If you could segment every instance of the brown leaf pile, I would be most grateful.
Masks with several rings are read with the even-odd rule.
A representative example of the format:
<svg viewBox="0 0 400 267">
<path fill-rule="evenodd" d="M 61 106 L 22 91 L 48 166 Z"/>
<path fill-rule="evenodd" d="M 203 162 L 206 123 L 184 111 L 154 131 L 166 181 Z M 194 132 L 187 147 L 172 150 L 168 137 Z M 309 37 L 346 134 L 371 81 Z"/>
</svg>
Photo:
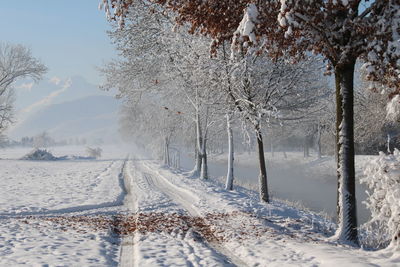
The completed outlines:
<svg viewBox="0 0 400 267">
<path fill-rule="evenodd" d="M 143 234 L 150 232 L 154 233 L 161 232 L 169 234 L 178 231 L 184 235 L 191 229 L 195 232 L 202 238 L 208 241 L 221 242 L 225 240 L 224 230 L 222 229 L 234 217 L 244 214 L 239 212 L 227 213 L 207 213 L 204 217 L 187 215 L 176 213 L 161 213 L 154 212 L 150 213 L 141 213 L 130 215 L 104 216 L 68 216 L 38 217 L 30 216 L 21 218 L 22 222 L 28 224 L 33 220 L 49 222 L 52 226 L 60 229 L 64 231 L 73 230 L 82 233 L 86 233 L 90 230 L 93 231 L 110 230 L 119 235 L 127 235 L 137 231 Z"/>
<path fill-rule="evenodd" d="M 75 231 L 83 234 L 95 231 L 109 231 L 121 236 L 128 235 L 137 232 L 142 234 L 151 233 L 160 233 L 169 234 L 174 236 L 178 233 L 184 236 L 191 230 L 201 239 L 211 242 L 223 242 L 234 239 L 236 240 L 257 239 L 262 237 L 268 234 L 268 237 L 273 239 L 292 238 L 308 239 L 315 242 L 314 237 L 302 234 L 297 231 L 290 231 L 287 223 L 297 223 L 293 220 L 281 222 L 277 221 L 272 221 L 262 218 L 258 218 L 251 214 L 238 211 L 229 213 L 208 213 L 203 216 L 193 216 L 177 213 L 160 213 L 156 212 L 144 213 L 144 212 L 128 215 L 121 214 L 114 216 L 69 216 L 37 217 L 33 216 L 20 218 L 21 222 L 28 224 L 35 222 L 47 222 L 44 227 L 53 227 L 65 231 Z M 43 223 L 38 225 L 43 228 Z"/>
</svg>

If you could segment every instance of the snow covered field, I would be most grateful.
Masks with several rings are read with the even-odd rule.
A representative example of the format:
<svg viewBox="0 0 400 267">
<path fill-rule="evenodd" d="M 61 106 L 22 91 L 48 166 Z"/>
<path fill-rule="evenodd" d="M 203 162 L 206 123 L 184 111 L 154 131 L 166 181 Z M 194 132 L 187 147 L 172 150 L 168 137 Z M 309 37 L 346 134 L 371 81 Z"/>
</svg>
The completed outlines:
<svg viewBox="0 0 400 267">
<path fill-rule="evenodd" d="M 1 151 L 0 170 L 0 185 L 3 190 L 0 200 L 0 266 L 112 266 L 216 266 L 399 266 L 400 255 L 390 249 L 374 252 L 354 248 L 339 244 L 329 238 L 335 225 L 314 214 L 298 210 L 283 203 L 261 204 L 255 192 L 239 187 L 235 192 L 227 192 L 216 182 L 188 178 L 185 174 L 160 167 L 156 162 L 131 153 L 131 160 L 125 161 L 126 153 L 110 148 L 105 150 L 105 159 L 85 161 L 61 161 L 45 162 L 16 160 L 28 151 L 18 150 Z M 54 155 L 78 154 L 81 148 L 53 148 Z"/>
<path fill-rule="evenodd" d="M 108 227 L 94 226 L 93 221 L 101 223 L 100 216 L 112 215 L 123 210 L 123 199 L 124 195 L 119 177 L 124 160 L 72 161 L 62 161 L 46 162 L 9 159 L 0 161 L 0 187 L 2 191 L 0 199 L 0 266 L 15 266 L 25 264 L 29 266 L 99 266 L 116 265 L 118 260 L 118 240 L 109 233 Z M 1 151 L 1 158 L 18 158 L 28 151 L 24 149 L 14 149 L 7 151 Z M 92 221 L 87 223 L 74 223 L 71 216 L 84 216 Z"/>
</svg>

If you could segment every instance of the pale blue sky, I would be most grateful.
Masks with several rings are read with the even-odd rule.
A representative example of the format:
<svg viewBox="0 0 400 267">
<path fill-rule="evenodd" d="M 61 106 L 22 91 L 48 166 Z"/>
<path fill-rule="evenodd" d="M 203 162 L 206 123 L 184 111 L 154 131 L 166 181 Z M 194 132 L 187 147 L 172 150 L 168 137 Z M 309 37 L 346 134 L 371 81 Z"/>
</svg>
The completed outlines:
<svg viewBox="0 0 400 267">
<path fill-rule="evenodd" d="M 48 77 L 58 76 L 64 78 L 80 74 L 90 82 L 98 84 L 101 80 L 95 66 L 99 66 L 116 55 L 105 31 L 110 28 L 103 11 L 98 10 L 98 0 L 0 0 L 0 41 L 23 44 L 31 48 L 33 54 L 49 67 Z"/>
</svg>

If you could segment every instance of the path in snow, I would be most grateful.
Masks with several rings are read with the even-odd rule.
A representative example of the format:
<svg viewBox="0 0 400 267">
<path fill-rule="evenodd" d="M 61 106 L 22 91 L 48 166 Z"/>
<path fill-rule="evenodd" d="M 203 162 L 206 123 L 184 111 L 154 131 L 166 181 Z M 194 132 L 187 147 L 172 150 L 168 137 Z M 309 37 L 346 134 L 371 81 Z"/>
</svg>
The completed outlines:
<svg viewBox="0 0 400 267">
<path fill-rule="evenodd" d="M 124 267 L 131 267 L 135 266 L 134 261 L 134 234 L 130 234 L 122 237 L 120 252 L 119 266 Z M 132 178 L 127 170 L 127 161 L 125 161 L 123 165 L 121 175 L 123 179 L 124 183 L 124 190 L 126 194 L 124 200 L 124 204 L 128 209 L 132 213 L 136 211 L 137 207 L 136 195 L 132 193 Z"/>
<path fill-rule="evenodd" d="M 186 261 L 183 266 L 227 266 L 231 265 L 240 266 L 256 265 L 262 263 L 269 262 L 275 265 L 287 263 L 305 265 L 317 264 L 313 257 L 308 257 L 297 251 L 283 246 L 274 240 L 270 240 L 269 245 L 270 252 L 275 254 L 256 260 L 263 252 L 260 246 L 257 251 L 252 245 L 245 252 L 246 245 L 242 245 L 236 239 L 229 243 L 211 240 L 205 241 L 203 236 L 201 239 L 179 235 L 177 239 L 172 233 L 154 233 L 146 232 L 141 234 L 136 232 L 132 238 L 133 242 L 125 241 L 133 246 L 131 255 L 132 259 L 128 260 L 122 255 L 121 259 L 135 265 L 124 265 L 128 266 L 149 265 L 161 266 L 166 265 L 165 255 L 176 252 L 182 246 L 191 248 L 181 253 L 176 253 L 169 259 L 172 264 L 178 265 L 182 258 Z M 203 196 L 194 191 L 187 188 L 181 184 L 177 185 L 169 180 L 171 173 L 167 170 L 163 170 L 148 161 L 140 160 L 133 160 L 128 163 L 126 174 L 131 179 L 132 191 L 135 195 L 134 200 L 135 212 L 157 212 L 165 213 L 164 217 L 168 217 L 168 213 L 177 212 L 188 214 L 193 217 L 207 217 L 207 213 L 218 215 L 224 211 L 217 203 L 221 202 L 224 206 L 226 201 L 210 194 L 208 189 L 202 190 Z M 219 233 L 235 236 L 247 231 L 251 234 L 260 230 L 260 234 L 266 227 L 265 223 L 260 223 L 259 219 L 246 215 L 235 218 L 223 218 L 219 221 L 220 225 L 214 225 L 215 221 L 206 222 Z M 234 254 L 241 250 L 247 257 L 252 254 L 253 261 L 249 264 Z M 209 256 L 205 257 L 205 252 L 217 257 L 218 263 L 213 262 L 206 264 L 198 259 L 213 259 Z M 214 209 L 209 206 L 211 202 L 215 202 Z M 195 253 L 194 247 L 203 247 Z M 188 244 L 193 238 L 196 242 Z M 209 199 L 210 203 L 205 203 L 205 199 Z M 273 222 L 267 226 L 274 227 Z M 196 180 L 187 180 L 191 183 Z M 279 241 L 283 237 L 277 237 Z M 160 243 L 168 243 L 160 246 Z M 280 229 L 279 225 L 274 228 Z M 194 231 L 199 230 L 194 227 Z M 269 258 L 268 262 L 265 258 Z"/>
<path fill-rule="evenodd" d="M 322 233 L 325 231 L 323 219 L 314 214 L 301 211 L 282 203 L 274 201 L 272 205 L 260 203 L 256 194 L 244 189 L 228 192 L 212 181 L 188 178 L 186 175 L 163 168 L 153 161 L 147 160 L 131 160 L 127 168 L 132 184 L 132 192 L 135 196 L 135 213 L 139 215 L 136 219 L 133 241 L 134 247 L 135 266 L 223 266 L 228 264 L 240 266 L 392 266 L 398 266 L 400 259 L 391 253 L 383 252 L 371 252 L 342 245 L 331 241 Z M 190 214 L 182 219 L 187 221 L 187 226 L 193 225 L 192 231 L 186 229 L 177 214 Z M 200 218 L 206 227 L 202 229 L 192 222 Z M 170 217 L 178 220 L 172 220 L 172 226 L 176 225 L 176 229 L 171 229 Z M 211 239 L 208 230 L 212 232 Z"/>
<path fill-rule="evenodd" d="M 146 168 L 143 169 L 144 175 L 151 185 L 153 185 L 170 197 L 174 202 L 182 206 L 193 216 L 203 216 L 208 212 L 212 212 L 217 214 L 223 210 L 218 204 L 218 202 L 225 204 L 223 199 L 220 199 L 214 195 L 209 194 L 209 190 L 205 190 L 201 193 L 186 187 L 184 187 L 181 183 L 179 187 L 170 181 L 171 173 L 167 170 L 160 169 L 155 167 L 154 163 L 143 161 L 140 163 Z M 270 260 L 266 262 L 264 254 L 264 263 L 261 259 L 262 266 L 277 265 L 288 263 L 303 265 L 306 263 L 311 266 L 317 263 L 312 257 L 306 257 L 300 252 L 285 247 L 285 248 L 271 240 L 269 249 L 274 251 L 273 255 L 266 256 Z M 266 225 L 260 224 L 258 219 L 245 216 L 241 217 L 239 215 L 236 222 L 234 218 L 226 218 L 220 226 L 214 225 L 221 233 L 225 232 L 241 236 L 240 232 L 252 232 L 247 228 L 265 228 Z M 261 263 L 251 262 L 246 262 L 236 255 L 239 250 L 243 249 L 246 245 L 241 244 L 235 240 L 233 244 L 210 241 L 209 244 L 212 248 L 219 252 L 220 255 L 237 266 L 256 266 Z M 261 246 L 259 251 L 250 251 L 256 248 L 249 245 L 247 253 L 252 255 L 258 258 L 257 252 L 263 254 Z M 195 185 L 191 185 L 193 189 L 198 187 Z M 196 182 L 193 179 L 187 182 Z M 211 206 L 215 203 L 213 209 Z M 215 222 L 208 222 L 212 224 Z M 245 226 L 240 224 L 247 224 Z M 253 238 L 257 238 L 255 235 Z M 247 233 L 241 234 L 246 235 Z"/>
<path fill-rule="evenodd" d="M 207 244 L 199 235 L 192 231 L 183 232 L 178 227 L 170 233 L 156 232 L 147 232 L 143 233 L 137 231 L 123 238 L 122 244 L 120 262 L 121 266 L 168 266 L 172 265 L 177 266 L 232 266 L 234 261 L 211 244 Z M 133 202 L 128 205 L 133 212 L 143 214 L 138 217 L 139 221 L 142 217 L 155 212 L 164 214 L 166 216 L 178 214 L 188 214 L 199 217 L 200 213 L 187 202 L 199 201 L 183 191 L 179 191 L 179 188 L 169 183 L 159 176 L 151 173 L 144 165 L 144 161 L 138 160 L 131 160 L 126 164 L 125 173 L 125 180 L 127 185 L 130 184 L 130 190 L 127 195 L 126 199 Z M 239 266 L 245 266 L 244 262 L 240 262 Z"/>
<path fill-rule="evenodd" d="M 196 203 L 201 200 L 193 194 L 191 194 L 187 191 L 182 189 L 175 185 L 170 182 L 162 176 L 156 173 L 151 174 L 152 168 L 144 163 L 144 165 L 147 169 L 148 173 L 144 173 L 144 175 L 149 184 L 157 188 L 168 196 L 173 202 L 178 204 L 182 206 L 189 214 L 193 216 L 197 216 L 201 217 L 202 215 L 201 211 L 195 208 L 191 203 Z M 239 258 L 234 255 L 234 253 L 228 250 L 216 242 L 208 242 L 209 245 L 220 254 L 227 261 L 232 263 L 237 266 L 246 266 L 248 265 Z"/>
</svg>

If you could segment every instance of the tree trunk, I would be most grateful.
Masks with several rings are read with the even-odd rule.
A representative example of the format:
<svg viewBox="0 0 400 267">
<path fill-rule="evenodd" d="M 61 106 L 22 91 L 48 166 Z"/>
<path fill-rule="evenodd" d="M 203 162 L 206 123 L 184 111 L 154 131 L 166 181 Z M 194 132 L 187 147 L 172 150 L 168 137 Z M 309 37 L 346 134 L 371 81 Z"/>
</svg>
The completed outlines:
<svg viewBox="0 0 400 267">
<path fill-rule="evenodd" d="M 202 146 L 201 157 L 202 161 L 201 166 L 200 178 L 203 179 L 208 179 L 208 173 L 207 156 L 206 143 L 206 139 L 205 137 L 202 141 Z"/>
<path fill-rule="evenodd" d="M 335 81 L 336 93 L 335 91 L 336 97 L 336 126 L 335 139 L 336 139 L 335 146 L 335 155 L 337 174 L 337 220 L 339 220 L 340 214 L 340 182 L 340 175 L 339 170 L 340 166 L 339 161 L 339 152 L 340 144 L 339 140 L 340 124 L 342 120 L 342 103 L 343 101 L 341 93 L 339 76 L 340 75 L 335 72 Z"/>
<path fill-rule="evenodd" d="M 194 168 L 191 173 L 192 173 L 191 176 L 195 177 L 199 176 L 201 171 L 202 165 L 202 157 L 201 153 L 202 143 L 202 136 L 201 131 L 200 118 L 199 114 L 196 114 L 196 151 L 195 164 Z"/>
<path fill-rule="evenodd" d="M 233 190 L 233 185 L 234 177 L 233 173 L 234 169 L 233 162 L 234 164 L 234 151 L 233 134 L 231 124 L 231 119 L 230 115 L 227 115 L 227 122 L 228 142 L 228 168 L 226 180 L 226 190 Z"/>
<path fill-rule="evenodd" d="M 322 123 L 318 122 L 317 137 L 317 151 L 318 159 L 321 159 L 322 155 L 321 142 L 321 124 Z"/>
<path fill-rule="evenodd" d="M 262 135 L 260 130 L 257 126 L 256 129 L 256 134 L 258 151 L 259 165 L 260 169 L 259 182 L 259 188 L 260 200 L 269 203 L 269 196 L 268 191 L 267 176 L 265 160 L 264 155 L 264 149 Z"/>
<path fill-rule="evenodd" d="M 387 136 L 387 150 L 388 154 L 392 154 L 390 145 L 391 141 L 391 137 L 389 133 Z"/>
<path fill-rule="evenodd" d="M 340 114 L 337 119 L 338 162 L 338 219 L 339 227 L 337 233 L 339 240 L 352 243 L 358 245 L 357 221 L 355 189 L 354 140 L 354 110 L 353 112 L 354 104 L 353 85 L 355 60 L 351 63 L 335 68 L 336 89 L 337 91 L 337 105 L 342 105 L 336 108 Z"/>
<path fill-rule="evenodd" d="M 181 169 L 180 168 L 180 153 L 179 149 L 176 153 L 176 161 L 175 165 L 177 170 Z"/>
<path fill-rule="evenodd" d="M 309 157 L 309 153 L 308 140 L 308 136 L 306 136 L 304 137 L 303 146 L 303 152 L 304 158 L 305 158 Z"/>
<path fill-rule="evenodd" d="M 169 141 L 167 137 L 165 137 L 164 140 L 164 163 L 166 166 L 170 166 L 170 162 L 169 149 Z"/>
<path fill-rule="evenodd" d="M 194 169 L 196 169 L 196 165 L 199 165 L 198 160 L 199 152 L 198 154 L 197 143 L 197 136 L 194 143 L 194 157 L 195 165 Z"/>
<path fill-rule="evenodd" d="M 271 157 L 274 158 L 274 145 L 272 141 L 272 139 L 270 145 L 271 153 Z"/>
</svg>

